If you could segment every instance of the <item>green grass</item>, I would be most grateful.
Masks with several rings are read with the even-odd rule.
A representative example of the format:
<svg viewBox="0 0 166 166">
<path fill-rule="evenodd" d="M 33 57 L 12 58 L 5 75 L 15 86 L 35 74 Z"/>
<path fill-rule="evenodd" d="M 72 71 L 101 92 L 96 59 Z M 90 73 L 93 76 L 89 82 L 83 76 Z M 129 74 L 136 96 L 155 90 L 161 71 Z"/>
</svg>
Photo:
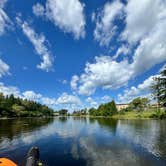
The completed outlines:
<svg viewBox="0 0 166 166">
<path fill-rule="evenodd" d="M 119 119 L 147 119 L 151 118 L 158 119 L 166 118 L 166 112 L 163 110 L 158 111 L 154 110 L 149 110 L 151 111 L 139 111 L 141 112 L 135 111 L 125 112 L 121 112 L 117 114 L 112 116 L 112 118 Z"/>
</svg>

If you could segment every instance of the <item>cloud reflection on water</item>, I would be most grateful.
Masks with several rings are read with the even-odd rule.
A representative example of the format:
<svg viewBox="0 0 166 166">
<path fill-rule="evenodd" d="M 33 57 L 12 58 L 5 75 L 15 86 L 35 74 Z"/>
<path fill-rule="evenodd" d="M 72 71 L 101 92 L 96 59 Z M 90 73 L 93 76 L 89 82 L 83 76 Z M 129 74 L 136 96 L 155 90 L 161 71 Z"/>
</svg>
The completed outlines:
<svg viewBox="0 0 166 166">
<path fill-rule="evenodd" d="M 155 121 L 151 120 L 145 121 L 124 121 L 126 120 L 113 121 L 109 119 L 93 119 L 73 118 L 55 118 L 53 122 L 40 127 L 23 132 L 18 133 L 11 138 L 4 137 L 0 136 L 0 146 L 1 150 L 5 151 L 17 149 L 19 146 L 34 145 L 39 142 L 53 140 L 52 144 L 55 149 L 66 139 L 70 145 L 71 143 L 70 151 L 64 153 L 71 153 L 75 160 L 82 159 L 86 160 L 88 166 L 97 166 L 101 165 L 108 166 L 135 165 L 135 166 L 139 165 L 144 166 L 147 162 L 151 165 L 156 165 L 152 161 L 154 160 L 148 160 L 148 155 L 160 157 L 160 156 L 164 157 L 166 154 L 166 146 L 164 137 L 166 122 L 164 121 Z M 142 156 L 144 155 L 140 153 L 145 153 L 147 156 Z"/>
</svg>

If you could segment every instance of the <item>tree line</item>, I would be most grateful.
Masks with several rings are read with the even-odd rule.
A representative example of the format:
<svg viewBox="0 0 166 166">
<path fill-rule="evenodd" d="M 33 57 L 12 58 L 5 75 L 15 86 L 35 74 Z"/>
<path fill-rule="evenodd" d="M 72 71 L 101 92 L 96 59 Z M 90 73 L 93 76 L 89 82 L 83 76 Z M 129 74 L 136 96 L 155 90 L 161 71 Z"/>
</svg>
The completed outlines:
<svg viewBox="0 0 166 166">
<path fill-rule="evenodd" d="M 159 115 L 160 107 L 161 107 L 166 111 L 166 66 L 164 66 L 164 67 L 158 76 L 154 77 L 154 80 L 152 86 L 148 88 L 150 88 L 152 92 L 152 96 L 153 98 L 157 103 L 157 108 L 152 108 L 157 110 Z M 114 100 L 111 102 L 99 105 L 99 107 L 97 108 L 90 108 L 89 110 L 85 109 L 79 111 L 75 111 L 74 110 L 73 115 L 78 116 L 86 115 L 88 114 L 91 116 L 111 116 L 117 114 L 118 114 L 118 112 Z M 150 101 L 148 98 L 144 97 L 137 97 L 130 102 L 127 108 L 122 109 L 121 112 L 126 112 L 133 111 L 142 112 L 140 111 L 150 110 Z M 166 113 L 163 115 L 166 116 Z"/>
<path fill-rule="evenodd" d="M 34 101 L 26 100 L 28 99 L 17 98 L 12 94 L 8 96 L 4 96 L 3 93 L 0 93 L 0 117 L 32 117 L 49 116 L 53 116 L 53 110 L 49 108 L 45 105 L 43 105 Z"/>
<path fill-rule="evenodd" d="M 86 109 L 83 109 L 75 111 L 71 114 L 67 113 L 70 112 L 66 109 L 62 109 L 57 112 L 58 114 L 59 112 L 59 115 L 65 116 L 69 115 L 76 116 L 84 116 L 88 115 L 93 116 L 111 116 L 117 113 L 117 110 L 116 105 L 113 99 L 112 101 L 108 103 L 102 104 L 97 108 L 90 108 L 89 110 L 85 108 Z"/>
<path fill-rule="evenodd" d="M 51 116 L 55 115 L 55 112 L 51 109 L 45 105 L 43 105 L 34 101 L 26 100 L 28 99 L 17 98 L 12 95 L 8 96 L 4 96 L 3 93 L 0 93 L 0 117 L 20 117 L 47 116 Z M 152 86 L 149 88 L 151 88 L 153 97 L 157 102 L 158 107 L 163 107 L 166 111 L 166 66 L 165 66 L 160 73 L 160 75 L 156 77 L 154 77 L 154 82 Z M 103 104 L 99 105 L 99 107 L 97 108 L 83 109 L 78 111 L 74 111 L 72 115 L 79 116 L 83 116 L 88 114 L 91 116 L 110 116 L 114 115 L 118 113 L 114 100 L 111 100 L 113 101 Z M 149 99 L 145 98 L 137 97 L 130 102 L 128 107 L 122 110 L 123 112 L 134 111 L 132 110 L 139 111 L 143 111 L 148 107 L 149 103 Z M 60 115 L 69 115 L 69 111 L 66 109 L 62 109 L 56 112 Z"/>
</svg>

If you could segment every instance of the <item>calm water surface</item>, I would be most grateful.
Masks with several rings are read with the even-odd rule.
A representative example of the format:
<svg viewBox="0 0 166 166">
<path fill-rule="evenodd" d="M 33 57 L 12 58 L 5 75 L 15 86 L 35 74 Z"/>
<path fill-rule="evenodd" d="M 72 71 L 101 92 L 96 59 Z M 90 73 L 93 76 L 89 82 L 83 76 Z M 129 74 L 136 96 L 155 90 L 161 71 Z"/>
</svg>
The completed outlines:
<svg viewBox="0 0 166 166">
<path fill-rule="evenodd" d="M 51 166 L 148 166 L 166 166 L 166 120 L 121 120 L 99 119 L 77 118 L 72 117 L 66 118 L 60 118 L 48 119 L 33 118 L 0 120 L 0 157 L 7 157 L 13 160 L 20 165 L 24 165 L 27 151 L 32 146 L 39 146 L 41 153 L 41 158 L 46 165 Z"/>
</svg>

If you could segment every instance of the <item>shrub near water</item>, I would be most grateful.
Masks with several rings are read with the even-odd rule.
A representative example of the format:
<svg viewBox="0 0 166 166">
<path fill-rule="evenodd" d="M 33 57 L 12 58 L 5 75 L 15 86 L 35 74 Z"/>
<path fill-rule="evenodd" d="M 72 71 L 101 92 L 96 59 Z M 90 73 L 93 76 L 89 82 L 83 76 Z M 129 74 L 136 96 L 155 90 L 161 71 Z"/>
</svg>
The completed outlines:
<svg viewBox="0 0 166 166">
<path fill-rule="evenodd" d="M 117 110 L 116 105 L 113 99 L 111 102 L 105 104 L 101 104 L 97 109 L 93 108 L 92 107 L 89 111 L 89 114 L 92 116 L 111 116 L 117 113 Z"/>
</svg>

